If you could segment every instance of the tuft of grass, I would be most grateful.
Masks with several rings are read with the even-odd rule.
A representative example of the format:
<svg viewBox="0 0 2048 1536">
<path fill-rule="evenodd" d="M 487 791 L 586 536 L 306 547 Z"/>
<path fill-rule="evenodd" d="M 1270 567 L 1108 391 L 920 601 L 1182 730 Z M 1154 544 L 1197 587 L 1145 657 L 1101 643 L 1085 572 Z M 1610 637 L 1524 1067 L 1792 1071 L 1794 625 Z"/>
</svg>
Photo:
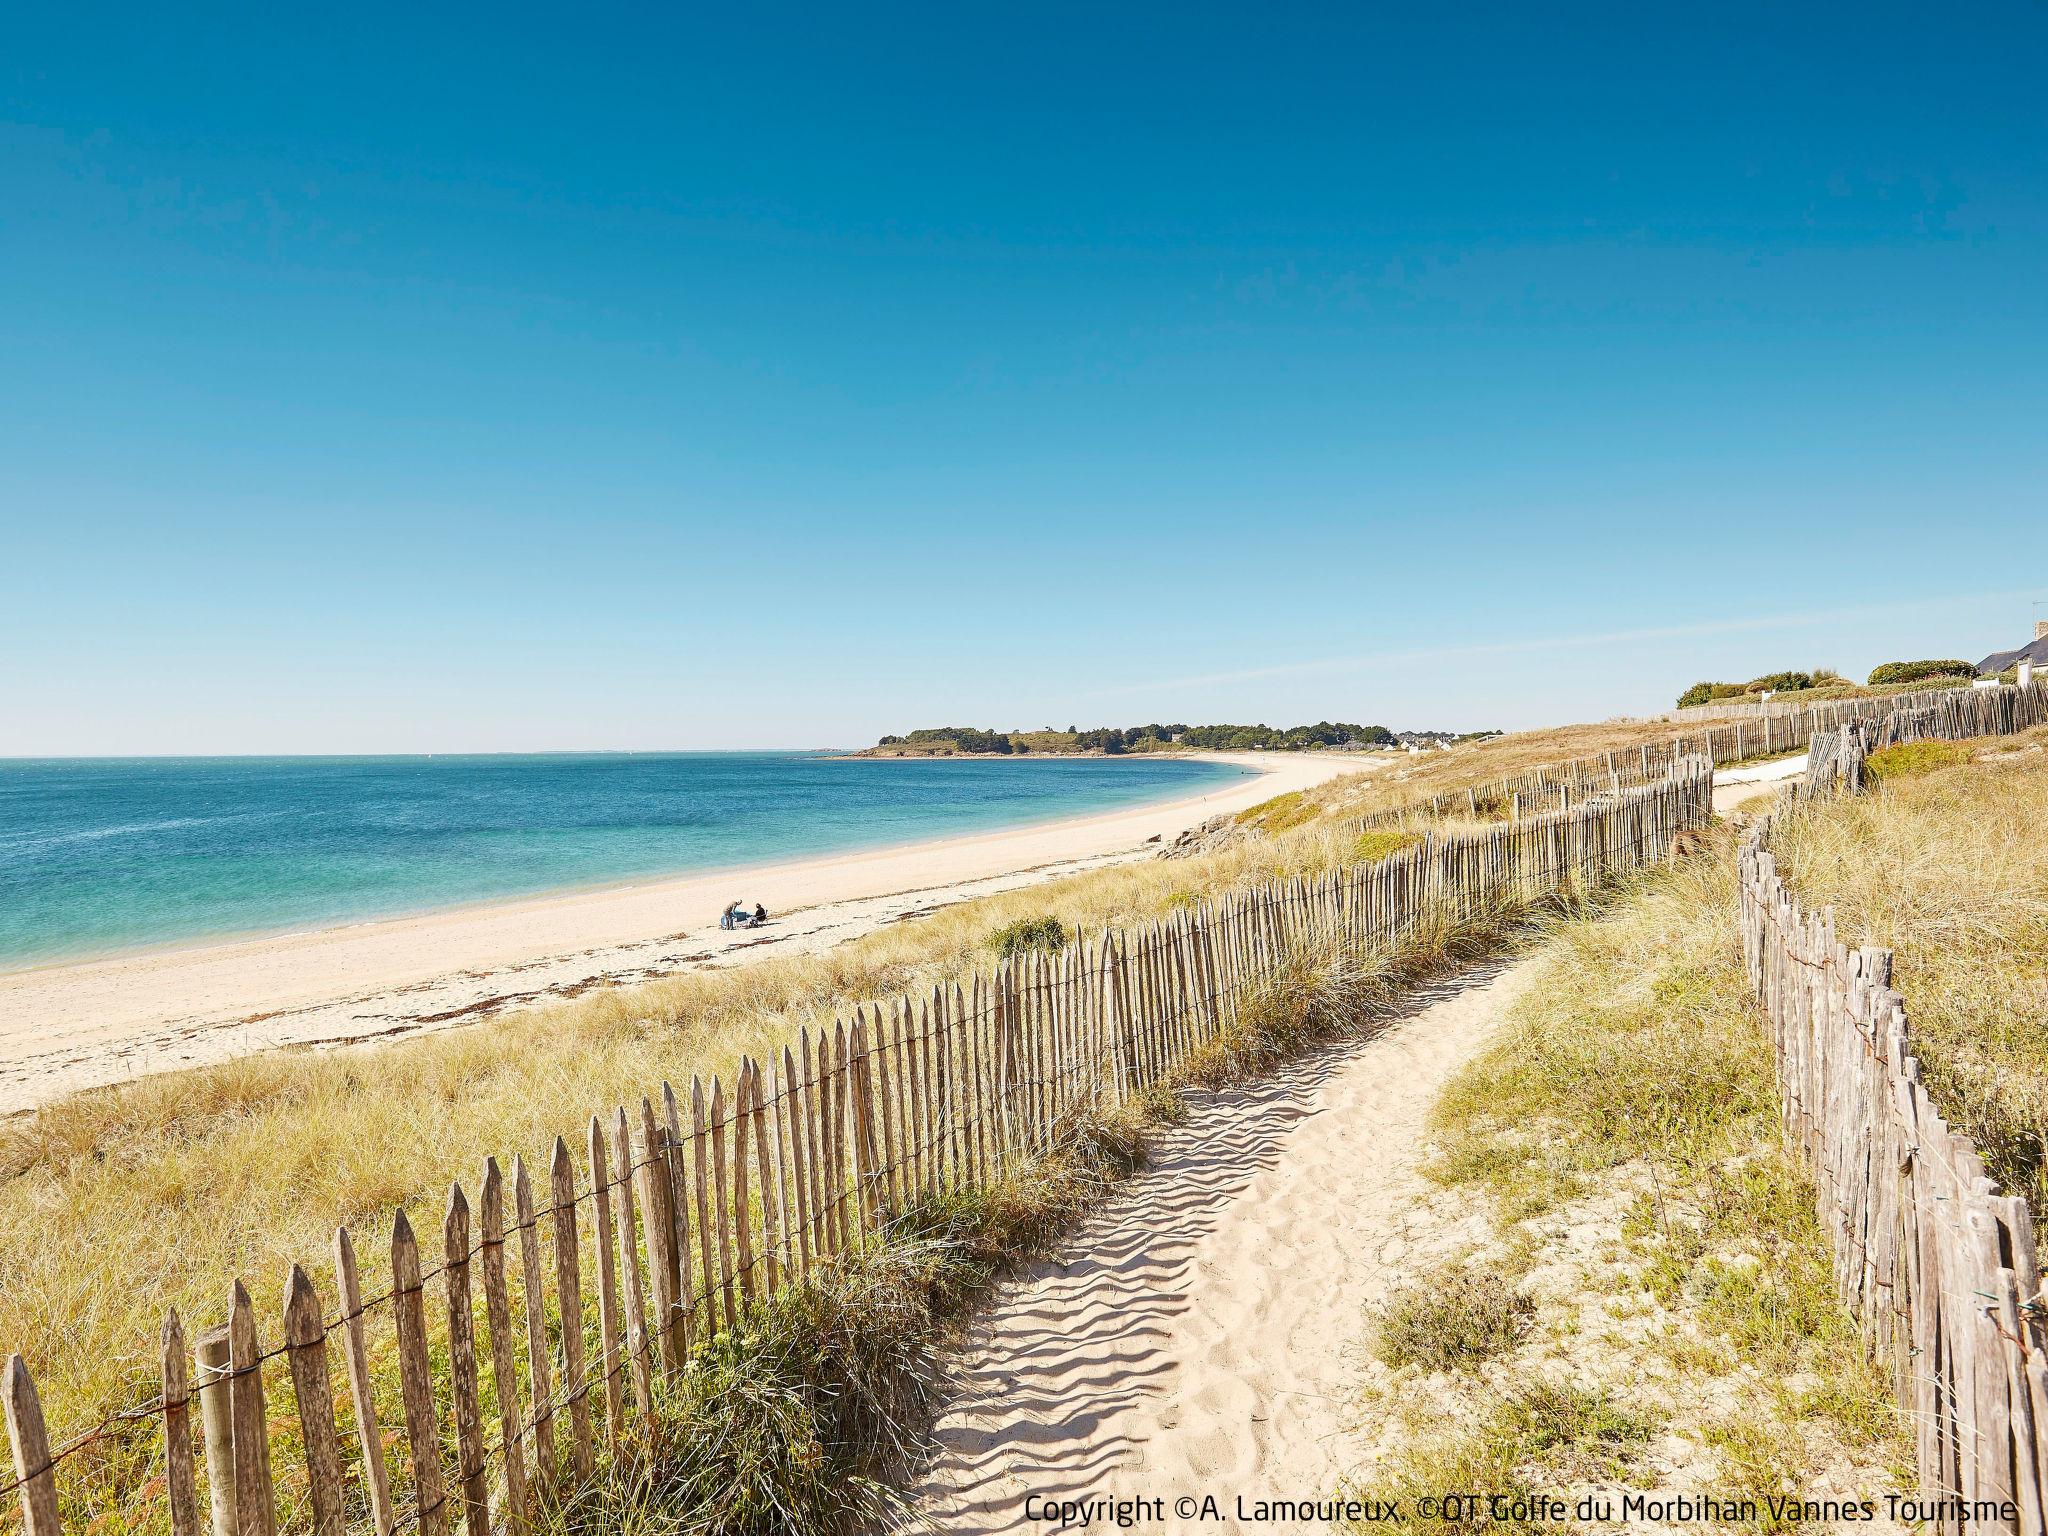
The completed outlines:
<svg viewBox="0 0 2048 1536">
<path fill-rule="evenodd" d="M 1439 1148 L 1430 1172 L 1446 1183 L 1480 1182 L 1523 1218 L 1567 1199 L 1582 1177 L 1639 1159 L 1702 1168 L 1753 1145 L 1756 1127 L 1770 1124 L 1776 1093 L 1769 1054 L 1761 1045 L 1735 948 L 1733 852 L 1726 834 L 1716 834 L 1710 856 L 1683 860 L 1627 879 L 1607 916 L 1558 924 L 1540 982 L 1528 990 L 1490 1046 L 1448 1084 L 1431 1112 Z"/>
<path fill-rule="evenodd" d="M 1013 920 L 991 934 L 986 947 L 999 960 L 1007 960 L 1026 953 L 1057 953 L 1063 950 L 1068 940 L 1068 930 L 1057 916 L 1046 914 Z"/>
<path fill-rule="evenodd" d="M 1282 1062 L 1337 1037 L 1370 1026 L 1392 1015 L 1416 983 L 1481 959 L 1523 936 L 1539 917 L 1531 908 L 1505 905 L 1481 909 L 1458 919 L 1439 914 L 1425 919 L 1397 947 L 1356 947 L 1335 943 L 1294 950 L 1241 996 L 1234 1020 L 1183 1061 L 1175 1081 L 1213 1089 L 1257 1077 Z"/>
<path fill-rule="evenodd" d="M 1379 1308 L 1373 1335 L 1373 1351 L 1384 1363 L 1396 1369 L 1413 1365 L 1430 1372 L 1469 1369 L 1509 1350 L 1521 1336 L 1534 1309 L 1531 1303 L 1517 1294 L 1511 1282 L 1496 1271 L 1468 1266 L 1449 1266 L 1398 1288 Z"/>
<path fill-rule="evenodd" d="M 1865 774 L 1872 784 L 1920 775 L 1971 761 L 1972 749 L 1964 742 L 1931 739 L 1895 745 L 1871 754 L 1865 761 Z"/>
</svg>

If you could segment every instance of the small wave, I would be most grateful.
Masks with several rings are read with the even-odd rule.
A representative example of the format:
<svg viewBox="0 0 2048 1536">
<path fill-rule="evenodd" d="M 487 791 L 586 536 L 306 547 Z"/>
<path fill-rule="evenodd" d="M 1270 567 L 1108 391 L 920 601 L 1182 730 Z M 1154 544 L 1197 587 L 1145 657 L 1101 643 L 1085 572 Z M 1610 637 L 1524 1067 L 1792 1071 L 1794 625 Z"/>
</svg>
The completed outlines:
<svg viewBox="0 0 2048 1536">
<path fill-rule="evenodd" d="M 0 837 L 0 847 L 22 850 L 47 848 L 73 843 L 90 842 L 130 835 L 137 835 L 224 822 L 245 818 L 222 816 L 197 816 L 172 818 L 53 833 L 28 833 Z"/>
</svg>

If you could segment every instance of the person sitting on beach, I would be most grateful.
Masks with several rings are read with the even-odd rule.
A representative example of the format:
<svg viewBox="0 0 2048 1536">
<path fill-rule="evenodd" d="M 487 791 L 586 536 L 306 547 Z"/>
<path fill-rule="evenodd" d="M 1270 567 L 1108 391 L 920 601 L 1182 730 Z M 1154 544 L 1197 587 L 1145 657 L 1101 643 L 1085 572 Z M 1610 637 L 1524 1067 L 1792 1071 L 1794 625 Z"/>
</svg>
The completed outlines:
<svg viewBox="0 0 2048 1536">
<path fill-rule="evenodd" d="M 768 917 L 764 906 L 758 902 L 752 915 L 752 925 L 757 926 L 765 924 Z"/>
</svg>

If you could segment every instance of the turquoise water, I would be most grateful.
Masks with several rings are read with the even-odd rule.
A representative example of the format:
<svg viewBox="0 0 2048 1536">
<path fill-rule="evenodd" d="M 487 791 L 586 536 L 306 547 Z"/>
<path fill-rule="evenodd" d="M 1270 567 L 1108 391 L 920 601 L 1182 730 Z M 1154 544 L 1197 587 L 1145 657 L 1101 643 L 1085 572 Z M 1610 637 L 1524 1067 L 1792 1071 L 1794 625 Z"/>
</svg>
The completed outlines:
<svg viewBox="0 0 2048 1536">
<path fill-rule="evenodd" d="M 1241 772 L 1225 765 L 1172 759 L 848 760 L 807 753 L 684 753 L 363 758 L 0 760 L 0 967 L 10 968 L 219 936 L 310 927 L 540 892 L 871 847 L 1065 817 L 1193 793 Z"/>
</svg>

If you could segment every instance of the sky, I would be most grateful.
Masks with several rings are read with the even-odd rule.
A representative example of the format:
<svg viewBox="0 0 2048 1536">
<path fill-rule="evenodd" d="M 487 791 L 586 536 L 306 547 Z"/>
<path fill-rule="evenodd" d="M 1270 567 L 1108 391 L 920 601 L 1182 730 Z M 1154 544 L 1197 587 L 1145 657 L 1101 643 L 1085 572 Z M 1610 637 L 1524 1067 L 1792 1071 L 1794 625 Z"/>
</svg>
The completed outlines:
<svg viewBox="0 0 2048 1536">
<path fill-rule="evenodd" d="M 2048 6 L 1789 6 L 890 5 L 849 6 L 11 7 L 0 18 L 0 756 L 857 745 L 911 727 L 1347 720 L 1410 728 L 1518 727 L 1660 710 L 1691 681 L 2010 648 L 2048 616 Z"/>
</svg>

